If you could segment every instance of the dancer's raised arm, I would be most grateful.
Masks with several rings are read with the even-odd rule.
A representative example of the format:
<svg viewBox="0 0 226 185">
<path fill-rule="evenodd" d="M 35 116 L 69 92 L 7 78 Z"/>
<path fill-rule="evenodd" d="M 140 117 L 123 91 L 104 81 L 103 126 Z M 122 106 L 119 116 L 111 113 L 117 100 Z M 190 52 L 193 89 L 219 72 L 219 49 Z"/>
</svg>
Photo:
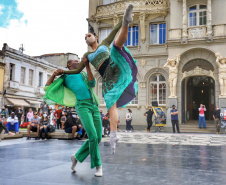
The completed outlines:
<svg viewBox="0 0 226 185">
<path fill-rule="evenodd" d="M 100 45 L 104 45 L 109 47 L 113 41 L 117 33 L 122 26 L 122 21 L 120 21 L 113 29 L 107 38 L 104 39 Z"/>
<path fill-rule="evenodd" d="M 80 62 L 76 69 L 72 70 L 64 71 L 64 74 L 77 74 L 81 72 L 85 67 L 84 63 L 82 62 Z"/>
</svg>

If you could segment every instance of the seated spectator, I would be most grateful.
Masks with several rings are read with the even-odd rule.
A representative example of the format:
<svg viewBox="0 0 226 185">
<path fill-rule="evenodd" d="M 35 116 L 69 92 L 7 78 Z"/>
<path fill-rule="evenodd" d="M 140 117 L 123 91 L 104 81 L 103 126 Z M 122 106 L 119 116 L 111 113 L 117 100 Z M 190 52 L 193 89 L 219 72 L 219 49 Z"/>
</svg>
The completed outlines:
<svg viewBox="0 0 226 185">
<path fill-rule="evenodd" d="M 80 140 L 84 138 L 85 138 L 86 133 L 81 121 L 78 115 L 75 117 L 77 118 L 77 122 L 76 122 L 78 126 L 78 134 L 76 138 L 76 139 Z"/>
<path fill-rule="evenodd" d="M 13 133 L 8 131 L 6 127 L 4 126 L 4 122 L 2 118 L 0 116 L 0 142 L 2 138 L 3 139 L 4 134 L 5 132 L 9 134 L 7 135 L 16 135 Z M 4 129 L 5 131 L 6 132 L 3 131 Z"/>
<path fill-rule="evenodd" d="M 16 117 L 14 112 L 13 111 L 9 117 L 8 116 L 7 123 L 7 129 L 12 131 L 13 130 L 17 133 L 19 133 L 19 122 L 17 116 Z"/>
<path fill-rule="evenodd" d="M 42 118 L 40 122 L 40 131 L 39 134 L 41 139 L 42 137 L 42 133 L 45 132 L 45 136 L 44 140 L 47 140 L 48 131 L 49 121 L 48 117 L 47 112 L 44 112 L 44 115 L 43 113 Z"/>
<path fill-rule="evenodd" d="M 70 114 L 66 120 L 65 125 L 64 123 L 64 128 L 66 133 L 72 133 L 72 137 L 73 139 L 76 131 L 77 131 L 78 127 L 76 123 L 77 120 L 76 117 L 75 113 L 73 112 L 71 115 Z"/>
<path fill-rule="evenodd" d="M 40 120 L 38 116 L 38 112 L 36 110 L 34 113 L 34 117 L 31 118 L 28 126 L 27 127 L 28 135 L 27 140 L 31 139 L 30 135 L 30 131 L 35 132 L 37 132 L 37 138 L 36 136 L 35 140 L 39 140 L 39 136 L 40 124 Z"/>
<path fill-rule="evenodd" d="M 64 125 L 66 121 L 67 117 L 67 112 L 65 111 L 66 112 L 62 111 L 61 115 L 62 113 L 61 118 L 61 129 L 63 130 L 64 129 Z"/>
<path fill-rule="evenodd" d="M 109 118 L 106 114 L 104 118 L 103 116 L 102 123 L 102 125 L 104 129 L 104 135 L 109 135 L 110 133 L 110 123 Z"/>
</svg>

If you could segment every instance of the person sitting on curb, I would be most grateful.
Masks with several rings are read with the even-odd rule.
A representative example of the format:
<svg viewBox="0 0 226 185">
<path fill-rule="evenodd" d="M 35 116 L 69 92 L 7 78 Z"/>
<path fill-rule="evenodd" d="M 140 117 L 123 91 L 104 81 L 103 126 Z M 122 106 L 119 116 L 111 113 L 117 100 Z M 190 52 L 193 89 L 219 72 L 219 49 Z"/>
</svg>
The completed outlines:
<svg viewBox="0 0 226 185">
<path fill-rule="evenodd" d="M 38 112 L 36 110 L 33 115 L 35 116 L 31 118 L 28 126 L 27 127 L 28 135 L 27 140 L 31 139 L 30 135 L 30 131 L 35 132 L 37 132 L 37 138 L 36 136 L 35 140 L 39 140 L 40 139 L 39 136 L 40 124 L 40 120 L 38 116 Z"/>
<path fill-rule="evenodd" d="M 42 114 L 42 119 L 40 123 L 40 131 L 39 134 L 41 139 L 42 137 L 42 133 L 45 132 L 45 136 L 44 140 L 47 140 L 47 136 L 48 132 L 49 121 L 48 117 L 47 112 L 44 112 L 43 116 Z"/>
<path fill-rule="evenodd" d="M 64 128 L 66 133 L 72 133 L 72 138 L 76 137 L 75 136 L 75 132 L 79 131 L 78 130 L 78 127 L 76 123 L 77 122 L 76 115 L 73 111 L 72 114 L 70 114 L 66 120 L 65 125 L 64 123 Z"/>
<path fill-rule="evenodd" d="M 3 140 L 4 136 L 3 138 L 4 134 L 4 130 L 3 132 L 4 129 L 7 134 L 8 132 L 8 135 L 16 135 L 13 133 L 8 131 L 6 127 L 3 125 L 4 123 L 3 119 L 0 117 L 0 142 L 2 138 Z"/>
<path fill-rule="evenodd" d="M 11 128 L 14 127 L 15 132 L 18 133 L 19 133 L 19 122 L 17 116 L 16 117 L 14 112 L 13 111 L 9 117 L 8 116 L 7 123 L 7 128 L 9 131 L 11 126 Z"/>
</svg>

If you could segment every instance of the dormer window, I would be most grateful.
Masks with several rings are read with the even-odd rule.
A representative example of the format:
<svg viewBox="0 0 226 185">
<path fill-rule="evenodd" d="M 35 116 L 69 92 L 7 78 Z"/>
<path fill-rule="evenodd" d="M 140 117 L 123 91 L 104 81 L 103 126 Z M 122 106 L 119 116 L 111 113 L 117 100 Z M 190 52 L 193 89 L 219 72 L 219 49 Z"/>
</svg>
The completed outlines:
<svg viewBox="0 0 226 185">
<path fill-rule="evenodd" d="M 191 26 L 189 27 L 196 26 L 206 25 L 207 19 L 206 12 L 207 14 L 207 6 L 205 5 L 194 5 L 190 7 L 189 8 L 189 26 Z"/>
</svg>

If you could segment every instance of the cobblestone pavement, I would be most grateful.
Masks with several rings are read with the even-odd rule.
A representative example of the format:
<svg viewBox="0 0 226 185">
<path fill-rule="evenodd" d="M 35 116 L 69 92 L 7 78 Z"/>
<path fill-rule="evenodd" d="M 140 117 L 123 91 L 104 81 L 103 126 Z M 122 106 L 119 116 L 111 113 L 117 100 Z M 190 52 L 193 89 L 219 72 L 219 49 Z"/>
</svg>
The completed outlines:
<svg viewBox="0 0 226 185">
<path fill-rule="evenodd" d="M 117 133 L 120 138 L 119 142 L 122 143 L 128 143 L 149 144 L 161 144 L 190 145 L 214 146 L 219 146 L 226 145 L 226 135 L 224 134 L 217 135 L 215 134 L 193 134 L 183 133 L 179 134 L 167 133 L 147 133 L 143 131 L 135 131 L 131 133 L 126 133 L 122 131 Z M 102 142 L 109 142 L 109 137 L 103 137 Z"/>
</svg>

